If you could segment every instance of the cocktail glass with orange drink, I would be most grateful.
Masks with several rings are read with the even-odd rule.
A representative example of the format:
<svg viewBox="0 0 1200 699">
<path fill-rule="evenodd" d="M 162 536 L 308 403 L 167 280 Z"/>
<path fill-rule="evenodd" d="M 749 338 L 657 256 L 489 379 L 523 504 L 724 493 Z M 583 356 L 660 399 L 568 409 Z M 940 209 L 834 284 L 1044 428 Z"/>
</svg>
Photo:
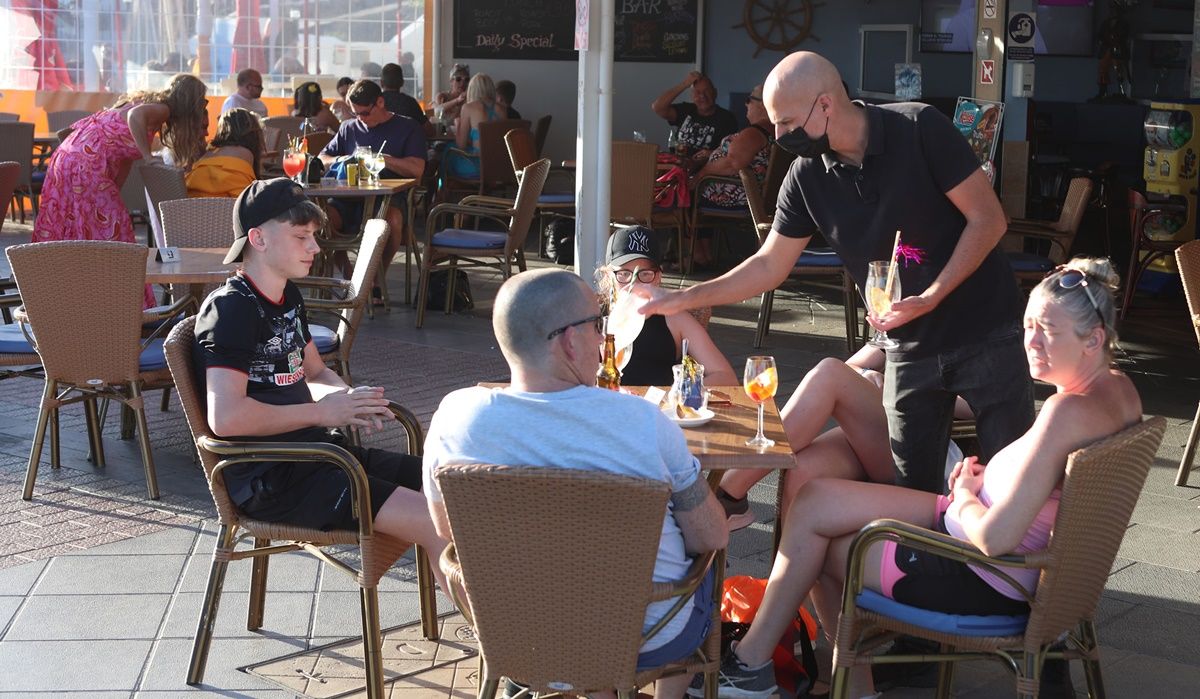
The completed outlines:
<svg viewBox="0 0 1200 699">
<path fill-rule="evenodd" d="M 778 387 L 778 376 L 775 359 L 771 356 L 752 356 L 747 358 L 744 374 L 744 389 L 748 397 L 758 405 L 757 434 L 745 443 L 748 447 L 765 448 L 775 445 L 775 441 L 766 437 L 764 433 L 764 403 L 776 394 Z"/>
<path fill-rule="evenodd" d="M 300 175 L 305 171 L 307 154 L 303 151 L 298 149 L 289 148 L 285 152 L 282 163 L 283 168 L 285 175 L 303 186 L 304 183 Z"/>
<path fill-rule="evenodd" d="M 873 261 L 868 263 L 868 273 L 864 291 L 864 298 L 869 312 L 878 317 L 889 312 L 893 303 L 901 299 L 901 287 L 898 274 L 889 271 L 896 262 L 888 261 Z M 888 336 L 885 330 L 876 330 L 868 345 L 883 349 L 894 349 L 900 344 Z"/>
</svg>

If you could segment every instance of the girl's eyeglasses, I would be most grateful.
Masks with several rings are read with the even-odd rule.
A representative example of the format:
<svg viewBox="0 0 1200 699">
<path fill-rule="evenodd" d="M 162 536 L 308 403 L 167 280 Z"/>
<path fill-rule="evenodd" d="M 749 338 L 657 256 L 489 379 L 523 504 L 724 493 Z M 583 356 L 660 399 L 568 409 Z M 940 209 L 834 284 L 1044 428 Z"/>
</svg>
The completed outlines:
<svg viewBox="0 0 1200 699">
<path fill-rule="evenodd" d="M 649 268 L 647 269 L 641 269 L 637 271 L 637 281 L 644 283 L 652 283 L 659 272 L 658 269 Z M 621 284 L 628 284 L 634 280 L 634 272 L 631 270 L 619 269 L 614 271 L 614 276 L 617 282 Z"/>
<path fill-rule="evenodd" d="M 1099 320 L 1102 327 L 1108 327 L 1104 319 L 1098 304 L 1089 291 L 1089 285 L 1087 276 L 1084 272 L 1059 266 L 1055 271 L 1061 273 L 1057 280 L 1060 288 L 1067 290 L 1079 287 L 1083 287 L 1083 291 L 1093 308 Z"/>
</svg>

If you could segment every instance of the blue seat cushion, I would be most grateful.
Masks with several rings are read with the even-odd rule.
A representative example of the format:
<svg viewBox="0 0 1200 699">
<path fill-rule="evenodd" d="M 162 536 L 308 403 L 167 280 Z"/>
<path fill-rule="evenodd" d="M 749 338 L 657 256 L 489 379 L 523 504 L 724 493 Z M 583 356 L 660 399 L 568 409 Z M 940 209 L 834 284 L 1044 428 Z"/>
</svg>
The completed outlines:
<svg viewBox="0 0 1200 699">
<path fill-rule="evenodd" d="M 985 637 L 990 636 L 1013 636 L 1023 634 L 1029 619 L 1028 615 L 1009 616 L 1005 615 L 956 615 L 933 611 L 903 604 L 872 590 L 863 590 L 856 599 L 856 604 L 861 608 L 936 632 L 967 636 Z"/>
<path fill-rule="evenodd" d="M 29 354 L 34 353 L 34 350 L 26 338 L 19 324 L 15 323 L 0 325 L 0 354 Z"/>
<path fill-rule="evenodd" d="M 435 247 L 443 247 L 487 250 L 504 248 L 507 237 L 505 233 L 501 232 L 448 228 L 433 235 L 432 240 Z"/>
<path fill-rule="evenodd" d="M 1045 257 L 1031 253 L 1019 252 L 1009 252 L 1007 255 L 1013 271 L 1018 273 L 1025 272 L 1035 272 L 1048 273 L 1055 265 L 1051 260 Z"/>
<path fill-rule="evenodd" d="M 549 193 L 540 195 L 537 202 L 539 205 L 548 204 L 566 204 L 575 202 L 575 195 L 572 193 Z"/>
<path fill-rule="evenodd" d="M 338 347 L 339 339 L 335 331 L 321 325 L 311 324 L 308 327 L 314 343 L 319 353 L 323 354 L 334 350 Z"/>
<path fill-rule="evenodd" d="M 166 368 L 167 364 L 164 352 L 163 339 L 159 338 L 152 340 L 142 351 L 139 358 L 139 370 L 144 371 L 154 371 Z"/>
<path fill-rule="evenodd" d="M 838 255 L 830 249 L 805 249 L 795 264 L 796 269 L 805 268 L 821 267 L 834 268 L 841 267 L 843 263 Z"/>
</svg>

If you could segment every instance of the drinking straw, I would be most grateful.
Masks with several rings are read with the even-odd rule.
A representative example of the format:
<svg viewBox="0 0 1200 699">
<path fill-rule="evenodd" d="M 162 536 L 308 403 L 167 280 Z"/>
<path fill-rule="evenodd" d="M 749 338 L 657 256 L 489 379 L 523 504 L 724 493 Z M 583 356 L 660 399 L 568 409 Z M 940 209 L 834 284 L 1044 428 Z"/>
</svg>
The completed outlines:
<svg viewBox="0 0 1200 699">
<path fill-rule="evenodd" d="M 890 300 L 892 296 L 892 291 L 897 268 L 897 251 L 900 243 L 901 235 L 900 230 L 897 230 L 892 251 L 890 257 L 890 263 L 884 289 L 885 298 Z"/>
<path fill-rule="evenodd" d="M 385 147 L 387 142 L 386 138 L 382 143 L 378 149 L 377 153 L 383 153 L 384 147 Z"/>
</svg>

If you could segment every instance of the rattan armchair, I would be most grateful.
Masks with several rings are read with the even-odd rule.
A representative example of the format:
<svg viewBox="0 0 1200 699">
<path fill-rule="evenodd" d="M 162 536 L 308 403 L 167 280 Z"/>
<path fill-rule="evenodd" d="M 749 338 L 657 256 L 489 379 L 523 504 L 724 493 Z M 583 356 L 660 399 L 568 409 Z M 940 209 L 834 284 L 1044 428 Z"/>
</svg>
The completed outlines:
<svg viewBox="0 0 1200 699">
<path fill-rule="evenodd" d="M 479 165 L 479 178 L 459 178 L 443 169 L 441 186 L 438 192 L 438 199 L 443 202 L 451 200 L 453 193 L 504 194 L 517 184 L 508 156 L 504 135 L 512 129 L 530 129 L 529 120 L 499 119 L 479 124 L 479 149 L 477 153 L 469 153 L 453 146 L 447 149 L 443 157 L 443 167 L 451 153 L 461 158 L 476 160 Z"/>
<path fill-rule="evenodd" d="M 263 622 L 269 555 L 302 550 L 356 579 L 360 589 L 367 696 L 373 699 L 384 698 L 381 631 L 379 623 L 378 582 L 412 544 L 374 531 L 370 507 L 369 485 L 361 465 L 349 452 L 333 444 L 313 443 L 232 442 L 216 438 L 208 426 L 204 398 L 198 393 L 193 371 L 194 317 L 177 324 L 166 341 L 165 352 L 197 450 L 218 514 L 220 525 L 187 674 L 187 684 L 194 685 L 202 682 L 226 571 L 231 560 L 253 559 L 247 629 L 258 630 Z M 333 463 L 346 472 L 350 480 L 353 506 L 359 514 L 357 531 L 323 531 L 253 520 L 241 516 L 225 489 L 222 471 L 233 464 L 278 460 Z M 417 546 L 415 553 L 423 634 L 429 639 L 437 639 L 436 604 L 432 571 L 422 550 Z M 420 455 L 423 437 L 419 421 L 410 411 L 392 402 L 390 408 L 407 435 L 408 453 Z M 335 557 L 325 546 L 357 546 L 362 558 L 358 569 Z M 253 537 L 253 546 L 239 550 L 236 545 L 243 536 Z"/>
<path fill-rule="evenodd" d="M 949 697 L 955 661 L 988 658 L 1001 660 L 1016 676 L 1017 693 L 1023 697 L 1037 697 L 1041 666 L 1045 658 L 1083 659 L 1090 697 L 1104 697 L 1104 692 L 1093 615 L 1137 500 L 1165 430 L 1165 419 L 1157 416 L 1070 454 L 1052 539 L 1046 550 L 1026 555 L 986 556 L 968 542 L 894 520 L 878 520 L 864 527 L 852 543 L 834 652 L 833 698 L 847 698 L 850 667 L 875 661 L 869 651 L 901 633 L 940 642 L 943 652 L 932 659 L 942 662 L 938 696 Z M 1032 609 L 1027 619 L 1020 617 L 966 617 L 938 614 L 902 605 L 863 588 L 865 556 L 872 545 L 888 539 L 954 560 L 985 567 L 1023 589 L 996 566 L 1042 569 L 1035 594 L 1024 591 Z M 929 656 L 887 656 L 890 662 L 929 661 Z M 1065 637 L 1064 650 L 1049 648 Z M 935 630 L 937 621 L 956 631 Z"/>
<path fill-rule="evenodd" d="M 1035 284 L 1057 265 L 1065 262 L 1070 256 L 1070 252 L 1092 193 L 1094 182 L 1090 177 L 1079 176 L 1072 178 L 1058 219 L 1054 221 L 1041 221 L 1026 219 L 1014 219 L 1009 222 L 1007 231 L 1000 242 L 1001 248 L 1007 252 L 1010 264 L 1018 280 L 1026 284 Z M 1025 246 L 1038 247 L 1046 252 L 1029 252 Z"/>
<path fill-rule="evenodd" d="M 1200 341 L 1200 241 L 1189 241 L 1179 246 L 1174 252 L 1187 302 L 1190 320 L 1199 343 Z M 1197 409 L 1180 464 L 1175 484 L 1182 487 L 1187 485 L 1198 441 L 1200 441 L 1200 403 Z"/>
<path fill-rule="evenodd" d="M 188 197 L 184 173 L 182 169 L 157 162 L 141 163 L 136 166 L 144 184 L 151 229 L 156 242 L 162 240 L 163 233 L 160 208 L 161 203 L 165 201 L 186 199 Z"/>
<path fill-rule="evenodd" d="M 61 110 L 57 111 L 47 112 L 46 116 L 49 131 L 54 132 L 73 127 L 76 122 L 87 117 L 92 115 L 94 112 L 86 110 Z"/>
<path fill-rule="evenodd" d="M 418 290 L 416 328 L 422 327 L 429 290 L 429 278 L 433 269 L 444 266 L 450 269 L 446 298 L 445 313 L 450 314 L 455 290 L 455 270 L 462 264 L 469 267 L 484 266 L 498 268 L 505 280 L 511 275 L 514 263 L 520 271 L 525 271 L 524 243 L 536 212 L 536 205 L 551 165 L 547 158 L 526 167 L 521 177 L 516 198 L 512 200 L 481 196 L 466 197 L 459 204 L 439 204 L 429 213 L 426 226 L 427 241 L 423 253 L 420 280 Z M 470 230 L 461 227 L 466 217 L 490 219 L 505 227 L 505 232 Z M 444 217 L 454 217 L 454 227 L 438 226 Z"/>
<path fill-rule="evenodd" d="M 44 369 L 45 381 L 22 498 L 31 500 L 47 426 L 51 431 L 51 467 L 59 468 L 57 408 L 83 401 L 93 460 L 101 466 L 104 460 L 96 403 L 98 399 L 114 399 L 130 409 L 136 425 L 150 499 L 158 499 L 159 493 L 143 404 L 143 391 L 171 387 L 172 381 L 162 355 L 162 339 L 143 338 L 143 323 L 149 320 L 142 311 L 145 278 L 146 250 L 139 245 L 106 241 L 58 241 L 8 247 L 7 253 L 24 304 L 18 319 L 29 325 L 28 335 Z M 159 321 L 182 312 L 187 302 L 178 302 L 156 316 Z M 63 279 L 70 279 L 70 299 L 64 298 Z"/>
<path fill-rule="evenodd" d="M 350 352 L 360 323 L 370 300 L 371 284 L 381 264 L 384 244 L 389 234 L 387 221 L 373 218 L 367 222 L 357 255 L 352 280 L 312 277 L 296 280 L 300 287 L 338 290 L 329 298 L 309 298 L 304 301 L 310 316 L 330 315 L 335 322 L 332 328 L 310 322 L 309 328 L 322 359 L 347 382 L 351 384 L 350 363 Z"/>
<path fill-rule="evenodd" d="M 194 197 L 193 198 L 166 200 L 158 204 L 164 242 L 166 246 L 186 248 L 228 248 L 234 241 L 232 221 L 235 199 L 227 197 Z M 178 298 L 189 292 L 188 285 L 171 285 L 172 298 Z M 197 304 L 218 285 L 211 284 L 204 287 Z"/>
<path fill-rule="evenodd" d="M 716 698 L 716 673 L 719 663 L 719 604 L 714 605 L 714 628 L 698 650 L 682 661 L 641 673 L 635 670 L 647 603 L 692 595 L 711 565 L 721 565 L 716 551 L 697 557 L 683 582 L 672 583 L 651 582 L 670 490 L 665 482 L 592 471 L 471 464 L 442 467 L 434 474 L 442 493 L 452 537 L 441 562 L 459 609 L 473 626 L 481 648 L 480 699 L 493 699 L 501 675 L 541 692 L 580 694 L 614 688 L 622 698 L 637 696 L 637 688 L 660 677 L 704 672 L 706 697 Z M 548 576 L 538 583 L 514 572 L 514 562 Z M 718 566 L 714 597 L 722 588 Z"/>
<path fill-rule="evenodd" d="M 19 180 L 21 173 L 21 163 L 14 161 L 0 162 L 0 230 L 1 230 Z"/>
<path fill-rule="evenodd" d="M 14 217 L 19 213 L 21 223 L 25 224 L 25 198 L 30 199 L 35 218 L 38 211 L 37 191 L 40 191 L 40 183 L 35 183 L 33 177 L 33 161 L 34 123 L 19 122 L 0 122 L 0 161 L 19 163 L 19 172 L 14 190 L 11 195 L 15 207 L 13 211 Z"/>
</svg>

